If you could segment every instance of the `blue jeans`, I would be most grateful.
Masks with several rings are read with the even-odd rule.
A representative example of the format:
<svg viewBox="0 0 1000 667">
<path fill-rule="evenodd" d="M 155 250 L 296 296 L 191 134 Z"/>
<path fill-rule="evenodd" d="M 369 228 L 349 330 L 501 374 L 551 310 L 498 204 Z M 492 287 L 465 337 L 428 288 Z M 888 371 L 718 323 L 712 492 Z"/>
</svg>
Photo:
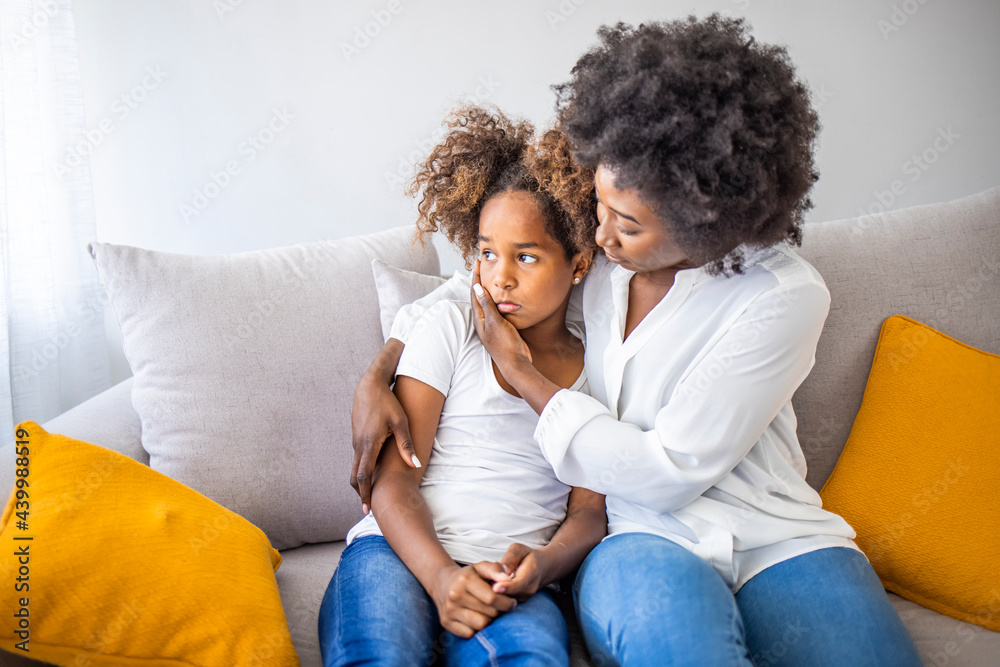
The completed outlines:
<svg viewBox="0 0 1000 667">
<path fill-rule="evenodd" d="M 439 664 L 467 666 L 484 665 L 569 665 L 569 635 L 563 616 L 548 591 L 541 591 L 498 618 L 470 639 L 463 639 L 441 629 L 435 604 L 382 536 L 366 536 L 353 541 L 345 550 L 324 597 L 319 614 L 319 637 L 324 666 L 357 665 L 396 665 L 405 666 Z"/>
<path fill-rule="evenodd" d="M 772 566 L 752 577 L 734 596 L 720 575 L 705 561 L 667 539 L 649 534 L 631 533 L 609 537 L 592 551 L 581 567 L 574 586 L 574 599 L 581 629 L 595 665 L 735 665 L 763 667 L 776 666 L 921 666 L 916 647 L 863 554 L 848 548 L 825 548 L 795 557 Z"/>
</svg>

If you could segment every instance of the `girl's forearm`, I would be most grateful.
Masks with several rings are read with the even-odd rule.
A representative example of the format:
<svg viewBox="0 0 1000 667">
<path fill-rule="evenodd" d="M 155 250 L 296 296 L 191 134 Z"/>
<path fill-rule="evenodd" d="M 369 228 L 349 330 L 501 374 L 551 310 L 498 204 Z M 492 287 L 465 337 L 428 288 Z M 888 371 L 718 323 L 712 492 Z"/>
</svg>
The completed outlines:
<svg viewBox="0 0 1000 667">
<path fill-rule="evenodd" d="M 427 591 L 431 593 L 443 570 L 459 567 L 443 548 L 437 537 L 430 512 L 412 475 L 401 471 L 389 471 L 379 476 L 372 492 L 372 510 L 384 537 L 394 551 Z"/>
</svg>

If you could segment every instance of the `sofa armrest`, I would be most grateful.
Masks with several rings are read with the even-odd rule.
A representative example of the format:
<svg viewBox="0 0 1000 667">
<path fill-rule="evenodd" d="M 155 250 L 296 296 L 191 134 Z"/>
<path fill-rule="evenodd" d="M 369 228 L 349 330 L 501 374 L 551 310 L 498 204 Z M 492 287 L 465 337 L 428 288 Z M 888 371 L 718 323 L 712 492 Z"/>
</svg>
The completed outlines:
<svg viewBox="0 0 1000 667">
<path fill-rule="evenodd" d="M 141 425 L 139 417 L 132 406 L 131 397 L 132 377 L 42 425 L 48 432 L 64 435 L 115 450 L 147 465 L 150 459 L 141 444 Z M 5 501 L 14 483 L 15 474 L 14 448 L 12 444 L 0 448 L 0 501 Z"/>
</svg>

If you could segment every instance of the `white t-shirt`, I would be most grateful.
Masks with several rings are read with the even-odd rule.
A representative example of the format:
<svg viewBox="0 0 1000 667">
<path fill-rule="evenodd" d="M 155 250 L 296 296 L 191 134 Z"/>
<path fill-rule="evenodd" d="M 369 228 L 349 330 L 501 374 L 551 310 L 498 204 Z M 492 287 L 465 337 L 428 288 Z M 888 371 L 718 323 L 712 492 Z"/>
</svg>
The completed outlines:
<svg viewBox="0 0 1000 667">
<path fill-rule="evenodd" d="M 806 464 L 797 436 L 791 397 L 813 367 L 815 350 L 829 307 L 830 295 L 818 271 L 783 244 L 748 254 L 743 275 L 711 276 L 700 268 L 679 271 L 669 292 L 623 342 L 631 271 L 598 258 L 585 280 L 579 305 L 587 329 L 586 366 L 592 396 L 565 390 L 556 393 L 541 413 L 534 436 L 561 481 L 606 494 L 610 533 L 651 532 L 676 542 L 711 563 L 734 592 L 760 570 L 794 556 L 834 545 L 856 549 L 853 530 L 842 517 L 821 509 L 820 495 L 805 482 Z M 468 278 L 453 280 L 399 314 L 391 335 L 409 345 L 408 332 L 413 320 L 436 297 L 468 293 Z"/>
<path fill-rule="evenodd" d="M 499 560 L 512 542 L 519 542 L 535 549 L 547 544 L 565 517 L 570 487 L 560 482 L 532 436 L 539 418 L 525 401 L 508 393 L 499 384 L 493 372 L 491 359 L 475 333 L 470 302 L 438 301 L 415 322 L 397 369 L 397 374 L 412 377 L 436 389 L 446 396 L 433 446 L 419 489 L 429 508 L 439 540 L 451 558 L 462 563 Z M 362 536 L 382 534 L 371 512 L 347 536 L 348 543 Z M 587 389 L 583 372 L 572 388 L 577 392 Z"/>
</svg>

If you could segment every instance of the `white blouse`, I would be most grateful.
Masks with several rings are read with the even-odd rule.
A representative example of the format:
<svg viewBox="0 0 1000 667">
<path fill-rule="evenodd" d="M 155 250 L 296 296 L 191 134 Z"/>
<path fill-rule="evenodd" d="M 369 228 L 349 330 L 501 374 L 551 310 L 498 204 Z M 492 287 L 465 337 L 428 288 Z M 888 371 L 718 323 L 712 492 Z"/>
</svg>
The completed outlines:
<svg viewBox="0 0 1000 667">
<path fill-rule="evenodd" d="M 754 575 L 772 564 L 821 548 L 836 546 L 854 548 L 854 530 L 840 517 L 821 509 L 820 495 L 805 482 L 806 463 L 797 438 L 791 397 L 812 368 L 816 345 L 829 309 L 830 295 L 818 272 L 784 244 L 747 254 L 742 275 L 711 276 L 699 268 L 679 271 L 670 290 L 623 342 L 631 270 L 597 260 L 583 284 L 581 308 L 586 328 L 586 367 L 592 396 L 566 390 L 558 391 L 541 414 L 534 436 L 559 479 L 568 485 L 585 487 L 607 495 L 609 535 L 643 531 L 668 538 L 709 562 L 735 592 Z M 468 278 L 453 280 L 400 313 L 390 335 L 404 342 L 413 319 L 437 298 L 468 298 Z"/>
</svg>

